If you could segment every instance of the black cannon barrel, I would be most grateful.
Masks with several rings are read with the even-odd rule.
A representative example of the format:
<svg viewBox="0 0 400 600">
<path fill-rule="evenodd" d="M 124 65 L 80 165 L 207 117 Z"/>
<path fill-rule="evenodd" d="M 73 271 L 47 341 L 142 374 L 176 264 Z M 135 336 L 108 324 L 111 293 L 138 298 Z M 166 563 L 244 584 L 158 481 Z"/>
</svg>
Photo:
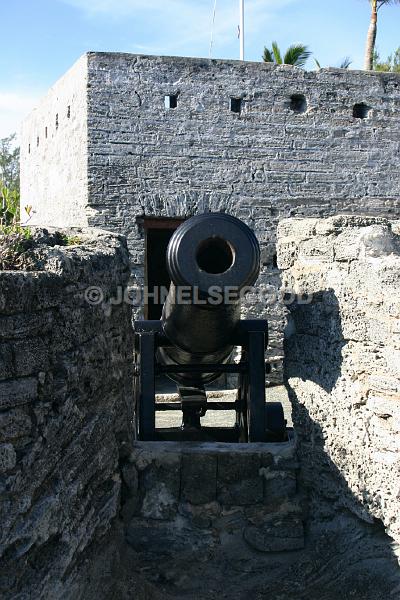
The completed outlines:
<svg viewBox="0 0 400 600">
<path fill-rule="evenodd" d="M 233 216 L 223 213 L 209 213 L 195 216 L 184 222 L 173 234 L 167 250 L 167 266 L 171 281 L 169 293 L 163 308 L 161 320 L 165 334 L 172 346 L 159 348 L 159 360 L 166 365 L 180 365 L 210 363 L 223 363 L 229 361 L 233 348 L 233 334 L 240 318 L 240 298 L 245 288 L 252 286 L 258 277 L 260 266 L 260 253 L 258 241 L 247 225 Z M 200 385 L 211 381 L 219 375 L 184 372 L 170 375 L 176 382 L 187 385 Z"/>
</svg>

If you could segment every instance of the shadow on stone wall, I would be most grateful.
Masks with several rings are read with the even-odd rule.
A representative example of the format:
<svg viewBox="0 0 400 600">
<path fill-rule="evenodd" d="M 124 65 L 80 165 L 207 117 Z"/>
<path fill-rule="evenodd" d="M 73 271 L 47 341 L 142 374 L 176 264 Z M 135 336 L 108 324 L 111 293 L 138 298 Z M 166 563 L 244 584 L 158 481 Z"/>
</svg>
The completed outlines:
<svg viewBox="0 0 400 600">
<path fill-rule="evenodd" d="M 313 293 L 311 302 L 307 304 L 295 302 L 287 306 L 290 314 L 285 333 L 285 356 L 289 355 L 289 360 L 285 359 L 285 379 L 296 377 L 312 381 L 321 387 L 327 392 L 331 392 L 341 374 L 342 356 L 342 351 L 347 342 L 343 337 L 340 313 L 338 300 L 333 289 Z M 304 350 L 305 344 L 307 348 L 306 354 Z M 321 332 L 321 322 L 324 326 Z"/>
<path fill-rule="evenodd" d="M 328 289 L 314 294 L 311 304 L 293 304 L 288 307 L 290 312 L 285 341 L 285 382 L 293 408 L 293 424 L 298 436 L 300 468 L 299 485 L 307 500 L 307 548 L 312 560 L 307 561 L 309 572 L 301 577 L 307 595 L 300 593 L 296 599 L 315 598 L 330 600 L 338 598 L 356 598 L 360 600 L 377 600 L 397 597 L 400 592 L 400 575 L 394 540 L 386 534 L 382 522 L 374 517 L 353 493 L 348 484 L 344 475 L 330 456 L 328 441 L 336 434 L 330 422 L 325 422 L 322 415 L 318 413 L 319 422 L 314 418 L 316 405 L 322 400 L 317 394 L 320 387 L 322 397 L 332 392 L 342 376 L 343 350 L 347 343 L 343 336 L 339 304 L 334 290 Z M 364 483 L 361 496 L 368 499 L 368 490 Z M 316 385 L 306 386 L 311 382 Z"/>
</svg>

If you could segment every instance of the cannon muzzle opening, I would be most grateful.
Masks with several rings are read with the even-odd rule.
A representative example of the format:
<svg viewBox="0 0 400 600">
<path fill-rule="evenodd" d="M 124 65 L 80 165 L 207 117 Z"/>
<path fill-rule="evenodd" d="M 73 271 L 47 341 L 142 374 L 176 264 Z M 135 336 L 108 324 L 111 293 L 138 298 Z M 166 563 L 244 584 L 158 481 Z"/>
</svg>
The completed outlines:
<svg viewBox="0 0 400 600">
<path fill-rule="evenodd" d="M 196 256 L 197 266 L 206 273 L 215 275 L 222 274 L 232 267 L 235 259 L 235 252 L 229 242 L 219 237 L 209 237 L 200 243 L 197 249 Z"/>
</svg>

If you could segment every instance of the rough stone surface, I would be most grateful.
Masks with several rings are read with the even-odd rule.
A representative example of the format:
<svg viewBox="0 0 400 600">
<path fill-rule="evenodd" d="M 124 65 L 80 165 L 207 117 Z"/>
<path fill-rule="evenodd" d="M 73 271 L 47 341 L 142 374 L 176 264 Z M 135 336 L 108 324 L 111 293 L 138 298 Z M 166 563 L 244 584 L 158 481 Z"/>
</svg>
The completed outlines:
<svg viewBox="0 0 400 600">
<path fill-rule="evenodd" d="M 129 276 L 129 256 L 123 237 L 99 231 L 75 230 L 73 234 L 80 239 L 75 246 L 49 247 L 41 271 L 0 273 L 0 595 L 7 600 L 79 598 L 87 570 L 94 569 L 91 560 L 97 558 L 92 546 L 101 546 L 103 536 L 110 528 L 118 512 L 120 495 L 119 450 L 130 435 L 132 392 L 132 373 L 131 360 L 133 348 L 130 307 L 126 303 L 109 307 L 106 300 L 115 294 L 118 286 L 124 286 Z M 84 293 L 90 285 L 101 288 L 104 298 L 103 304 L 89 304 Z"/>
<path fill-rule="evenodd" d="M 137 556 L 137 562 L 149 585 L 153 585 L 161 597 L 191 600 L 247 599 L 264 600 L 336 600 L 341 597 L 368 600 L 396 597 L 400 584 L 398 565 L 386 536 L 378 524 L 367 524 L 350 513 L 332 514 L 331 507 L 321 502 L 319 514 L 309 514 L 304 534 L 303 523 L 307 514 L 305 498 L 296 486 L 298 469 L 296 440 L 287 444 L 219 444 L 136 442 L 128 461 L 129 481 L 138 481 L 138 486 L 124 487 L 122 512 L 127 543 Z M 154 471 L 158 471 L 165 485 L 157 490 L 147 484 Z M 151 516 L 146 518 L 149 495 L 153 511 Z M 229 494 L 220 494 L 221 487 L 229 490 Z M 255 485 L 257 467 L 260 486 Z M 232 494 L 237 485 L 238 495 Z M 180 483 L 178 492 L 177 473 Z"/>
<path fill-rule="evenodd" d="M 260 552 L 275 552 L 291 550 L 296 550 L 304 548 L 304 537 L 303 524 L 300 519 L 287 519 L 274 516 L 272 519 L 270 518 L 259 528 L 252 526 L 247 527 L 244 531 L 244 539 L 248 542 L 249 546 Z"/>
<path fill-rule="evenodd" d="M 155 555 L 159 552 L 176 554 L 179 543 L 189 547 L 197 543 L 209 549 L 223 543 L 227 534 L 241 537 L 247 529 L 246 539 L 250 545 L 253 536 L 265 536 L 265 551 L 274 550 L 277 543 L 290 550 L 305 544 L 301 521 L 302 511 L 296 489 L 296 467 L 292 465 L 296 455 L 296 444 L 294 439 L 284 444 L 251 444 L 136 442 L 129 460 L 129 480 L 139 481 L 137 487 L 128 486 L 124 502 L 129 505 L 136 498 L 134 514 L 128 509 L 126 518 L 128 539 L 135 549 Z M 297 533 L 293 548 L 286 530 L 292 526 Z M 284 488 L 281 483 L 287 480 L 295 484 Z M 270 483 L 264 496 L 264 480 Z M 270 503 L 271 497 L 279 498 L 279 503 Z M 141 542 L 143 536 L 149 541 L 144 546 Z"/>
<path fill-rule="evenodd" d="M 52 225 L 91 225 L 126 234 L 131 255 L 132 273 L 139 286 L 145 279 L 144 232 L 138 216 L 186 217 L 209 211 L 226 211 L 242 219 L 254 229 L 262 248 L 262 270 L 257 286 L 262 296 L 249 297 L 245 310 L 249 316 L 270 318 L 269 360 L 278 366 L 282 358 L 283 309 L 276 298 L 280 285 L 279 271 L 275 267 L 276 226 L 279 218 L 293 216 L 327 216 L 342 212 L 365 212 L 399 218 L 400 184 L 399 180 L 400 76 L 392 73 L 368 73 L 349 70 L 325 69 L 312 73 L 286 65 L 275 67 L 271 64 L 215 60 L 146 56 L 112 53 L 87 53 L 50 92 L 23 126 L 21 157 L 22 205 L 33 204 L 32 223 Z M 292 94 L 304 94 L 308 109 L 302 114 L 290 109 Z M 366 119 L 353 118 L 353 106 L 363 102 L 371 108 Z M 164 105 L 164 96 L 178 94 L 178 108 L 167 110 Z M 242 98 L 242 112 L 238 114 L 230 111 L 230 97 Z M 48 127 L 48 139 L 43 139 L 44 127 Z M 54 124 L 57 113 L 59 118 L 58 130 Z M 274 370 L 270 379 L 279 379 Z"/>
<path fill-rule="evenodd" d="M 326 219 L 291 219 L 281 222 L 278 229 L 278 263 L 283 269 L 283 283 L 297 294 L 297 301 L 290 305 L 285 345 L 285 371 L 289 393 L 293 406 L 293 422 L 299 437 L 302 480 L 310 491 L 329 500 L 330 512 L 348 507 L 368 523 L 379 518 L 395 541 L 400 541 L 400 443 L 400 306 L 399 301 L 400 255 L 399 237 L 394 234 L 388 221 L 382 218 L 354 216 L 338 216 Z M 305 294 L 309 295 L 309 303 L 298 302 Z M 313 511 L 320 510 L 317 502 Z"/>
</svg>

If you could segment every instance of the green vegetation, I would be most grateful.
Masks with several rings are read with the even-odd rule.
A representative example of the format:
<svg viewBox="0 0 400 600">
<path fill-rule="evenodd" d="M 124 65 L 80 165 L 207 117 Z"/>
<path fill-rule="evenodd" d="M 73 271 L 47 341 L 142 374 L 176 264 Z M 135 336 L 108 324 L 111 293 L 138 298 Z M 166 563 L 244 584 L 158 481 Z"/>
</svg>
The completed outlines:
<svg viewBox="0 0 400 600">
<path fill-rule="evenodd" d="M 0 227 L 0 270 L 17 270 L 34 268 L 34 262 L 32 258 L 30 249 L 31 245 L 31 234 L 28 228 L 23 228 L 19 226 Z"/>
<path fill-rule="evenodd" d="M 302 44 L 294 44 L 289 47 L 283 57 L 276 41 L 272 42 L 272 49 L 270 50 L 266 47 L 264 48 L 263 59 L 264 62 L 271 62 L 277 64 L 288 64 L 300 67 L 304 67 L 308 59 L 312 53 L 308 49 L 308 47 Z"/>
<path fill-rule="evenodd" d="M 395 52 L 388 57 L 386 61 L 381 61 L 379 53 L 376 49 L 374 53 L 373 66 L 373 70 L 384 72 L 391 72 L 400 73 L 400 46 Z"/>
<path fill-rule="evenodd" d="M 352 63 L 352 61 L 350 57 L 346 57 L 342 59 L 337 68 L 348 69 Z M 315 57 L 314 60 L 318 69 L 320 69 L 322 68 L 320 63 L 319 62 Z"/>
<path fill-rule="evenodd" d="M 370 23 L 368 31 L 365 51 L 364 66 L 364 70 L 372 70 L 374 67 L 374 58 L 376 39 L 377 33 L 378 13 L 381 8 L 386 5 L 393 4 L 399 4 L 400 0 L 368 0 L 371 6 L 371 14 Z"/>
<path fill-rule="evenodd" d="M 20 220 L 20 199 L 19 176 L 19 148 L 15 146 L 15 134 L 0 140 L 0 269 L 16 269 L 28 267 L 30 262 L 29 248 L 31 244 L 31 231 L 26 227 L 21 227 Z M 26 207 L 26 213 L 30 213 L 30 207 Z"/>
<path fill-rule="evenodd" d="M 400 47 L 393 54 L 389 56 L 387 60 L 382 62 L 376 50 L 376 42 L 379 10 L 384 6 L 398 4 L 400 5 L 400 0 L 368 0 L 371 10 L 370 21 L 365 48 L 364 65 L 364 70 L 374 70 L 388 72 L 400 72 Z M 264 47 L 263 58 L 263 62 L 270 62 L 276 64 L 290 64 L 300 67 L 304 67 L 308 59 L 312 53 L 308 50 L 308 46 L 301 44 L 292 44 L 283 56 L 276 41 L 273 41 L 271 49 Z M 337 67 L 341 68 L 348 69 L 352 62 L 350 58 L 346 56 Z M 321 69 L 321 65 L 317 59 L 314 59 L 318 69 Z"/>
<path fill-rule="evenodd" d="M 11 136 L 1 139 L 0 140 L 0 180 L 5 188 L 6 187 L 11 191 L 19 191 L 19 163 L 20 151 L 18 147 L 15 147 L 15 141 L 16 135 L 12 134 Z"/>
<path fill-rule="evenodd" d="M 82 240 L 77 236 L 68 236 L 64 234 L 61 234 L 61 241 L 60 245 L 71 246 L 78 245 L 82 243 Z"/>
<path fill-rule="evenodd" d="M 0 219 L 0 226 L 2 229 L 16 226 L 19 221 L 20 212 L 19 205 L 19 192 L 16 190 L 12 190 L 3 185 L 2 185 L 0 189 L 1 206 Z"/>
<path fill-rule="evenodd" d="M 15 134 L 0 140 L 0 231 L 5 232 L 9 232 L 10 228 L 20 228 L 20 211 L 19 204 L 20 200 L 19 183 L 19 148 L 15 147 Z"/>
<path fill-rule="evenodd" d="M 20 154 L 19 149 L 15 145 L 15 134 L 0 140 L 0 270 L 18 270 L 22 269 L 29 270 L 37 268 L 38 263 L 34 250 L 36 245 L 43 243 L 40 239 L 34 238 L 30 228 L 21 225 L 20 218 L 20 183 L 19 160 Z M 71 246 L 81 244 L 79 236 L 69 236 L 60 232 L 56 232 L 47 236 L 49 245 Z M 32 206 L 25 206 L 24 209 L 29 218 Z"/>
</svg>

